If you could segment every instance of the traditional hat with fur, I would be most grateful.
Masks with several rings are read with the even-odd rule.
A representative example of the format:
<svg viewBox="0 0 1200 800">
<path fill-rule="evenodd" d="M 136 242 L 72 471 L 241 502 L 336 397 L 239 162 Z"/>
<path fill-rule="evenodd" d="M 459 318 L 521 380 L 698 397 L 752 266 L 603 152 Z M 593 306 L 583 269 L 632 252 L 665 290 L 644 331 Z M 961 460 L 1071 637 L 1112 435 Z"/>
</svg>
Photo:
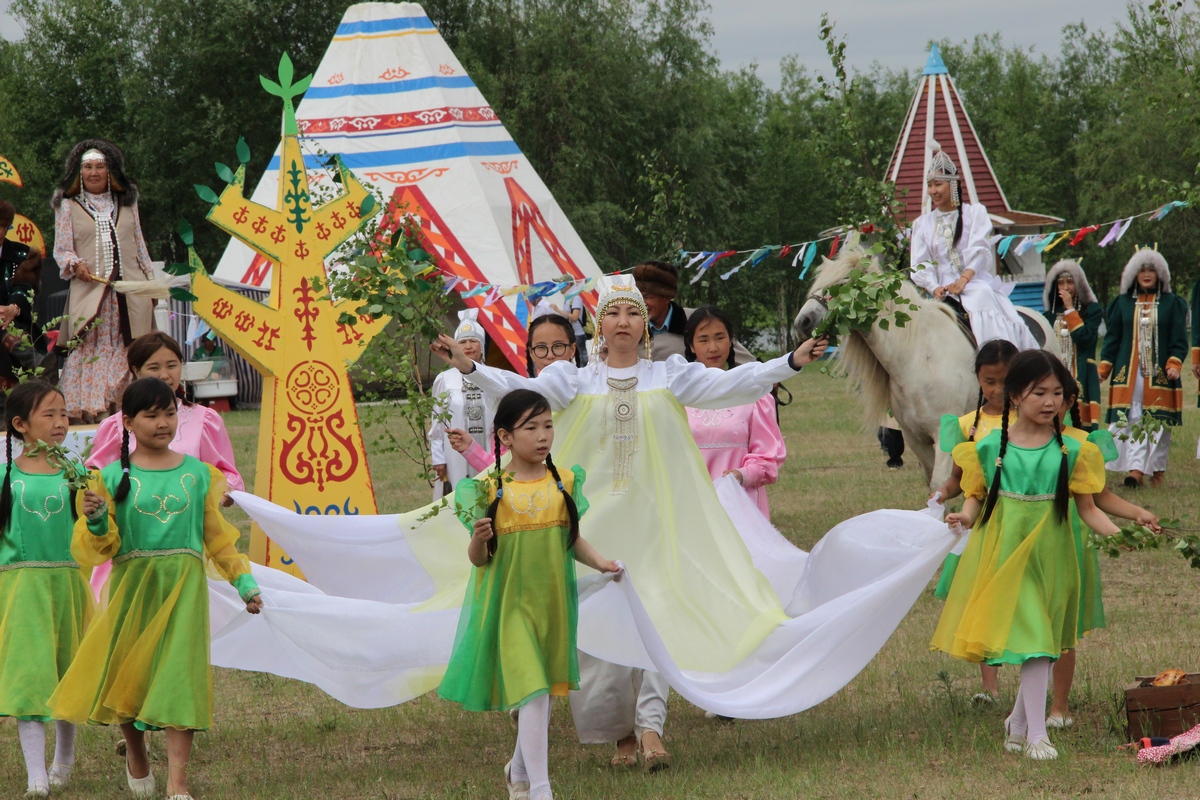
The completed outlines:
<svg viewBox="0 0 1200 800">
<path fill-rule="evenodd" d="M 679 276 L 677 268 L 673 265 L 665 262 L 655 261 L 650 261 L 636 265 L 632 272 L 635 283 L 642 295 L 651 295 L 663 297 L 669 300 L 673 300 L 677 297 Z"/>
<path fill-rule="evenodd" d="M 51 200 L 52 207 L 57 211 L 63 199 L 77 196 L 81 190 L 81 168 L 84 155 L 91 150 L 95 150 L 102 154 L 108 168 L 110 179 L 110 188 L 118 204 L 129 207 L 135 204 L 139 196 L 138 185 L 124 174 L 124 158 L 120 148 L 106 139 L 93 138 L 80 141 L 70 151 L 65 160 L 63 177 Z"/>
<path fill-rule="evenodd" d="M 1053 310 L 1059 303 L 1056 283 L 1060 275 L 1064 273 L 1070 274 L 1076 287 L 1076 303 L 1078 308 L 1098 301 L 1079 263 L 1071 259 L 1064 259 L 1053 265 L 1046 275 L 1043 302 L 1043 307 L 1048 310 Z"/>
<path fill-rule="evenodd" d="M 459 322 L 454 331 L 454 340 L 460 342 L 467 339 L 474 339 L 483 344 L 487 343 L 484 329 L 478 321 L 479 310 L 475 308 L 458 311 Z"/>
<path fill-rule="evenodd" d="M 1120 287 L 1120 294 L 1126 294 L 1134 291 L 1137 273 L 1145 266 L 1152 266 L 1158 275 L 1159 291 L 1164 294 L 1171 292 L 1170 273 L 1167 261 L 1158 251 L 1147 247 L 1136 250 L 1122 272 Z"/>
</svg>

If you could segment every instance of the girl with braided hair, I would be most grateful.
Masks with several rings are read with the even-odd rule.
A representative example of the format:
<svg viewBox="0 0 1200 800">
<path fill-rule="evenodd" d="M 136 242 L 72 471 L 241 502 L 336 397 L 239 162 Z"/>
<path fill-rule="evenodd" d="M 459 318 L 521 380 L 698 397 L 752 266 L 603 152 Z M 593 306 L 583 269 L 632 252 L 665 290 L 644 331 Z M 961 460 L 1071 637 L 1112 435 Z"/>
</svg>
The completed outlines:
<svg viewBox="0 0 1200 800">
<path fill-rule="evenodd" d="M 963 471 L 962 488 L 967 498 L 962 511 L 945 516 L 953 531 L 974 525 L 930 647 L 976 663 L 1020 665 L 1021 684 L 1012 713 L 1005 721 L 1006 749 L 1039 761 L 1058 757 L 1046 733 L 1046 699 L 1051 663 L 1065 650 L 1074 648 L 1078 634 L 1081 581 L 1069 511 L 1072 497 L 1082 521 L 1100 534 L 1111 535 L 1119 529 L 1096 507 L 1093 497 L 1105 489 L 1104 459 L 1095 444 L 1063 436 L 1059 420 L 1065 391 L 1074 379 L 1060 360 L 1044 351 L 1026 351 L 1014 358 L 1006 376 L 1002 426 L 978 441 L 959 444 L 952 455 Z M 1010 423 L 1009 410 L 1019 412 Z"/>
<path fill-rule="evenodd" d="M 1000 427 L 1004 404 L 1004 383 L 1011 360 L 1018 354 L 1017 347 L 1005 339 L 994 339 L 985 343 L 978 351 L 975 362 L 975 374 L 980 387 L 976 410 L 972 413 L 957 417 L 948 414 L 942 416 L 939 445 L 943 452 L 951 453 L 958 444 L 980 440 L 993 430 Z M 999 668 L 981 662 L 981 691 L 972 696 L 972 704 L 987 705 L 996 702 L 999 697 Z M 963 542 L 945 558 L 939 582 L 934 593 L 937 598 L 944 600 L 948 595 L 955 576 Z M 962 469 L 954 464 L 950 477 L 931 497 L 939 494 L 941 504 L 961 494 Z"/>
<path fill-rule="evenodd" d="M 70 552 L 75 519 L 72 493 L 66 480 L 63 467 L 45 452 L 12 456 L 12 440 L 63 444 L 68 428 L 66 401 L 58 389 L 37 380 L 19 385 L 8 395 L 5 410 L 7 436 L 5 469 L 0 504 L 0 717 L 15 717 L 27 771 L 27 797 L 44 797 L 67 784 L 74 761 L 75 725 L 58 721 L 52 770 L 46 772 L 46 722 L 51 720 L 48 701 L 76 654 L 93 609 L 84 574 Z"/>
<path fill-rule="evenodd" d="M 176 800 L 188 799 L 187 768 L 195 732 L 212 726 L 213 695 L 210 659 L 209 591 L 206 563 L 235 587 L 249 614 L 258 614 L 264 606 L 247 558 L 234 548 L 241 534 L 222 517 L 220 509 L 226 483 L 219 469 L 169 449 L 177 428 L 176 394 L 167 383 L 157 378 L 138 378 L 125 390 L 121 402 L 123 432 L 121 458 L 94 475 L 82 501 L 71 551 L 76 560 L 91 567 L 113 559 L 107 606 L 91 625 L 74 660 L 47 704 L 56 720 L 120 726 L 126 743 L 126 778 L 135 797 L 153 797 L 157 794 L 145 744 L 145 731 L 165 729 L 169 772 L 166 794 Z M 130 438 L 136 438 L 137 449 L 131 452 Z"/>
<path fill-rule="evenodd" d="M 549 453 L 555 435 L 550 405 L 544 396 L 530 390 L 516 390 L 505 395 L 497 407 L 494 425 L 495 470 L 486 480 L 464 479 L 455 488 L 457 514 L 472 535 L 466 554 L 475 568 L 467 589 L 453 651 L 438 693 L 472 711 L 519 709 L 517 744 L 512 758 L 504 768 L 509 797 L 552 798 L 548 772 L 549 699 L 580 687 L 576 640 L 578 608 L 574 560 L 605 574 L 620 571 L 618 563 L 604 559 L 579 534 L 579 520 L 589 506 L 583 494 L 584 471 L 577 466 L 561 474 Z M 502 444 L 510 454 L 507 468 L 500 468 Z"/>
</svg>

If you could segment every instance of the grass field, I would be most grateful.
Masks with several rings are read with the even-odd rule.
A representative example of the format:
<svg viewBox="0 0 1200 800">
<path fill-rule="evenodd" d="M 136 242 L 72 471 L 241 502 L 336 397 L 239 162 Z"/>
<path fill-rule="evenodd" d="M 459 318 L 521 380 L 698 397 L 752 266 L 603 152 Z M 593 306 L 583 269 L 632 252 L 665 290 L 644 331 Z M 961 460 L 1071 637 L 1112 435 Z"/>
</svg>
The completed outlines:
<svg viewBox="0 0 1200 800">
<path fill-rule="evenodd" d="M 1200 671 L 1200 574 L 1171 552 L 1148 552 L 1101 561 L 1109 628 L 1090 635 L 1081 646 L 1072 704 L 1076 727 L 1053 736 L 1062 756 L 1055 762 L 1038 764 L 1003 752 L 1001 726 L 1016 690 L 1016 670 L 1003 670 L 1001 706 L 977 711 L 967 703 L 978 683 L 978 668 L 927 650 L 942 605 L 928 593 L 920 600 L 876 659 L 838 695 L 804 714 L 771 721 L 719 723 L 684 701 L 672 696 L 666 741 L 675 765 L 665 774 L 647 777 L 638 772 L 614 774 L 608 767 L 609 748 L 577 744 L 566 704 L 556 703 L 551 722 L 551 776 L 557 798 L 1020 798 L 1094 796 L 1109 798 L 1197 798 L 1200 794 L 1197 763 L 1142 770 L 1117 745 L 1123 742 L 1122 688 L 1132 677 L 1174 667 Z M 268 675 L 215 670 L 216 726 L 197 738 L 190 780 L 196 798 L 380 798 L 503 798 L 501 768 L 511 752 L 515 730 L 506 714 L 467 714 L 429 695 L 391 710 L 348 709 L 309 686 Z M 837 521 L 882 507 L 915 508 L 925 503 L 924 475 L 914 459 L 898 472 L 888 472 L 872 432 L 861 432 L 857 404 L 843 382 L 810 369 L 788 384 L 797 399 L 781 412 L 790 458 L 770 496 L 774 521 L 798 545 L 808 549 Z M 1194 459 L 1200 415 L 1189 409 L 1183 429 L 1176 429 L 1167 487 L 1145 490 L 1134 498 L 1164 517 L 1181 517 L 1186 525 L 1200 525 L 1200 464 Z M 125 793 L 122 762 L 112 754 L 118 731 L 94 727 L 80 734 L 74 782 L 62 797 L 118 797 Z M 381 454 L 370 459 L 383 512 L 405 511 L 428 500 L 428 489 L 405 477 L 414 471 Z M 19 797 L 24 790 L 24 768 L 12 721 L 0 727 L 0 796 Z M 247 482 L 252 485 L 257 418 L 254 412 L 235 412 L 226 418 Z M 164 787 L 166 768 L 161 735 L 153 741 L 156 774 Z M 230 516 L 246 529 L 245 517 L 235 509 Z"/>
</svg>

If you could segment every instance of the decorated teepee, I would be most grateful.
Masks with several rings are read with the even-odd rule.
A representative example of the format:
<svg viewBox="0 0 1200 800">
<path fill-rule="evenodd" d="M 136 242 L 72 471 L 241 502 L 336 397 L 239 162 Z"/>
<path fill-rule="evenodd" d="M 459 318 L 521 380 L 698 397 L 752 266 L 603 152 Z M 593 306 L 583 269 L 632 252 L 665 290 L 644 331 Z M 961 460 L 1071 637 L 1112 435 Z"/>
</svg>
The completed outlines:
<svg viewBox="0 0 1200 800">
<path fill-rule="evenodd" d="M 887 174 L 900 190 L 907 190 L 905 216 L 910 221 L 929 210 L 930 201 L 924 187 L 935 140 L 957 165 L 962 178 L 960 185 L 964 202 L 980 203 L 986 207 L 998 234 L 1032 234 L 1063 222 L 1062 218 L 1016 210 L 1010 206 L 981 143 L 949 71 L 943 61 L 938 46 L 933 44 L 894 151 Z M 1031 249 L 1019 257 L 1012 250 L 1004 259 L 1005 269 L 1016 281 L 1039 282 L 1044 278 L 1045 271 L 1038 253 Z M 1035 293 L 1040 306 L 1040 286 L 1031 288 L 1031 298 Z M 1013 300 L 1025 305 L 1026 299 L 1023 294 Z"/>
<path fill-rule="evenodd" d="M 309 180 L 315 191 L 330 187 L 335 171 L 326 166 L 333 154 L 361 181 L 400 201 L 405 212 L 420 219 L 426 246 L 446 275 L 461 278 L 467 305 L 481 309 L 480 317 L 489 335 L 515 368 L 524 371 L 525 312 L 522 296 L 470 295 L 470 288 L 483 284 L 510 286 L 548 281 L 565 274 L 578 279 L 599 276 L 599 268 L 555 200 L 423 10 L 415 3 L 364 3 L 349 7 L 296 112 Z M 272 262 L 234 238 L 216 267 L 216 277 L 254 286 L 271 285 Z M 278 151 L 252 193 L 253 201 L 273 206 L 279 193 L 279 155 Z"/>
</svg>

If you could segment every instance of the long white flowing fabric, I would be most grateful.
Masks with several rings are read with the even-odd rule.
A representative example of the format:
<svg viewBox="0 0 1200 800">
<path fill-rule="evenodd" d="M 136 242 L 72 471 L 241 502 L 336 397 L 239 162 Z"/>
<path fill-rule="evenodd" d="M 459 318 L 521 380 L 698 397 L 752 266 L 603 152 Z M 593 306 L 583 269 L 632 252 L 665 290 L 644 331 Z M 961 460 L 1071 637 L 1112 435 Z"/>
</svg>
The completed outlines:
<svg viewBox="0 0 1200 800">
<path fill-rule="evenodd" d="M 468 536 L 457 520 L 428 525 L 417 514 L 337 518 L 302 516 L 240 491 L 233 498 L 304 569 L 308 583 L 270 569 L 255 568 L 266 606 L 262 615 L 249 616 L 230 585 L 212 581 L 212 661 L 219 666 L 267 672 L 312 683 L 347 705 L 368 708 L 399 704 L 435 688 L 450 656 L 459 610 L 471 568 L 465 554 Z M 838 524 L 808 554 L 795 547 L 775 530 L 731 477 L 716 481 L 717 492 L 754 562 L 778 597 L 788 616 L 731 669 L 709 672 L 678 667 L 638 594 L 639 575 L 580 575 L 579 648 L 605 661 L 659 671 L 684 698 L 709 711 L 744 719 L 777 717 L 798 713 L 831 697 L 861 671 L 881 648 L 919 596 L 955 542 L 934 506 L 924 511 L 880 510 Z"/>
</svg>

